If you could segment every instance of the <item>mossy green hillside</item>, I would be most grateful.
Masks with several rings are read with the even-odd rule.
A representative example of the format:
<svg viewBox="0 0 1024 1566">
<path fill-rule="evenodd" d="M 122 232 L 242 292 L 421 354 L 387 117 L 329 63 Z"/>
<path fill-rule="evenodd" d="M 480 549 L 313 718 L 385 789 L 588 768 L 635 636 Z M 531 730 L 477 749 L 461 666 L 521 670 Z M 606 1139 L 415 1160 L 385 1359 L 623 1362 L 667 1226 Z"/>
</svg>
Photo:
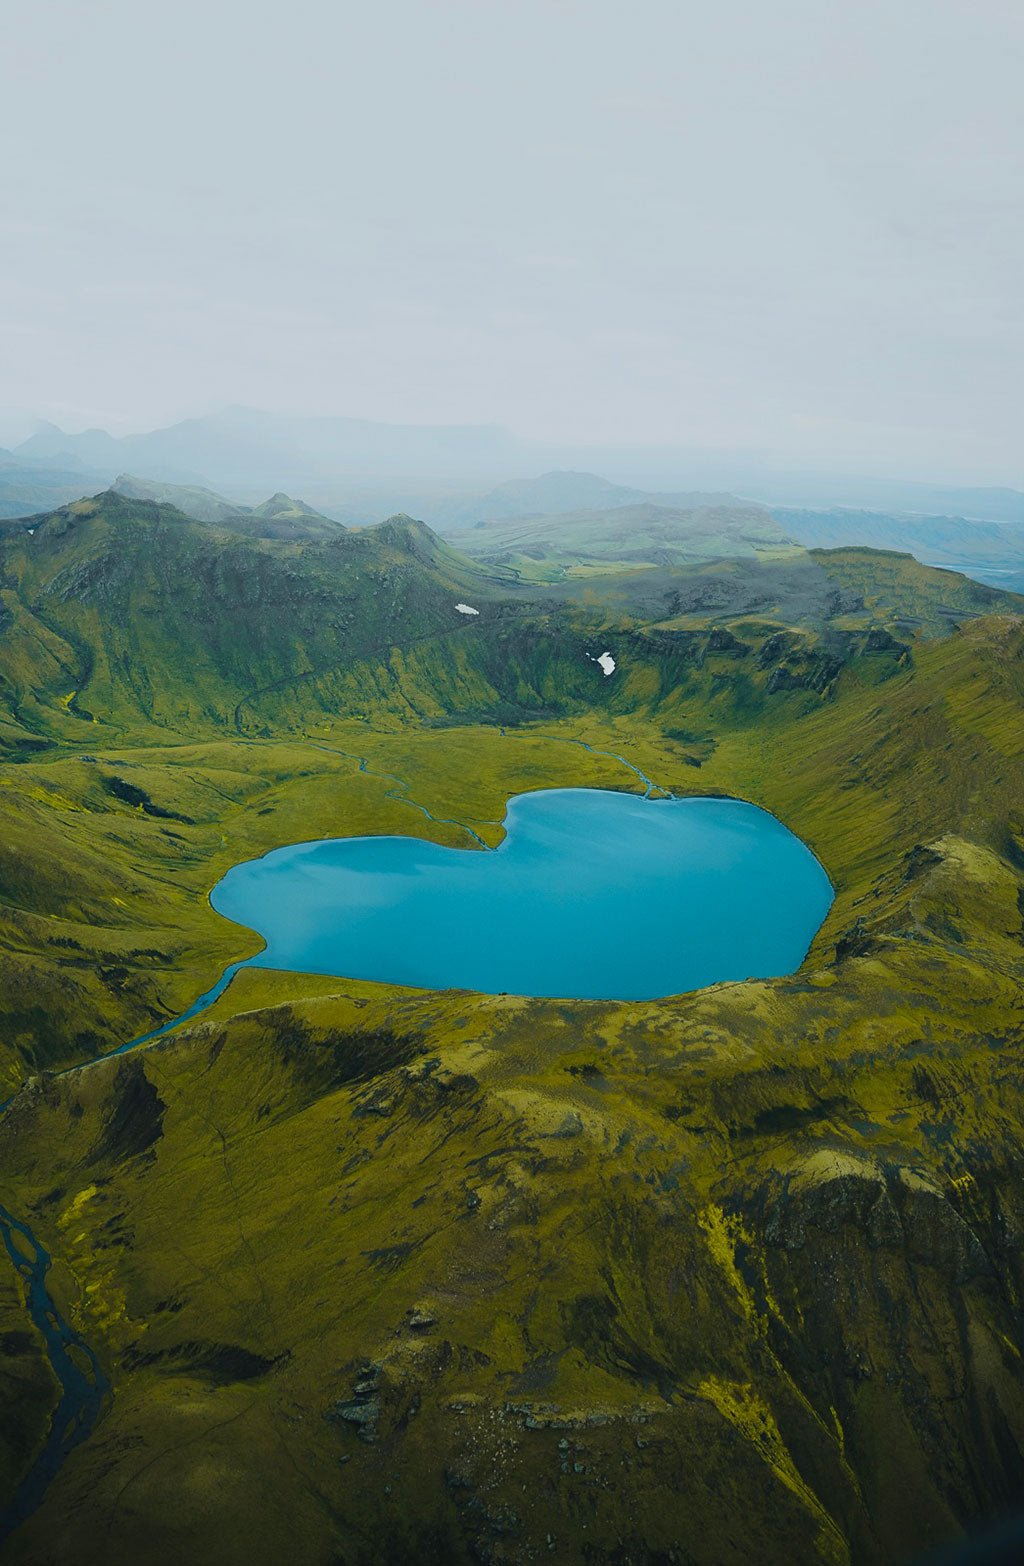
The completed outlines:
<svg viewBox="0 0 1024 1566">
<path fill-rule="evenodd" d="M 199 733 L 234 723 L 238 699 L 307 675 L 311 670 L 384 654 L 390 649 L 467 625 L 454 602 L 470 590 L 485 600 L 496 592 L 486 572 L 465 561 L 419 524 L 399 517 L 376 528 L 305 543 L 243 538 L 194 521 L 166 506 L 109 493 L 40 519 L 33 531 L 7 535 L 2 550 L 4 625 L 0 689 L 10 720 L 43 737 L 94 744 L 129 731 L 135 739 L 169 728 Z"/>
<path fill-rule="evenodd" d="M 45 571 L 9 590 L 15 623 L 3 643 L 16 760 L 0 769 L 4 925 L 7 1082 L 31 1076 L 0 1121 L 8 1198 L 55 1257 L 50 1282 L 59 1306 L 101 1357 L 114 1398 L 4 1556 L 19 1563 L 212 1560 L 584 1562 L 896 1562 L 1014 1501 L 1024 1475 L 1020 1053 L 1024 1029 L 1024 621 L 989 616 L 958 577 L 852 550 L 813 613 L 782 617 L 771 593 L 662 615 L 618 614 L 615 582 L 585 605 L 480 597 L 480 622 L 449 628 L 440 618 L 463 566 L 401 523 L 392 640 L 325 643 L 323 667 L 280 655 L 281 685 L 259 685 L 274 639 L 208 679 L 198 655 L 214 635 L 159 603 L 148 620 L 132 568 L 125 630 L 87 620 L 78 589 L 57 613 Z M 672 792 L 730 792 L 771 808 L 819 854 L 837 889 L 834 906 L 798 975 L 636 1005 L 443 994 L 245 969 L 203 1020 L 150 1048 L 53 1079 L 39 1067 L 69 1063 L 179 1010 L 256 939 L 212 915 L 204 896 L 226 865 L 287 840 L 391 830 L 469 845 L 460 821 L 493 843 L 510 793 L 564 783 L 643 788 L 615 751 Z M 5 1402 L 1 1472 L 10 1488 L 38 1448 L 57 1393 L 11 1269 L 0 1300 Z M 117 673 L 69 686 L 97 723 L 62 703 L 52 661 L 73 632 Z M 195 717 L 186 719 L 188 678 L 176 636 L 197 660 Z M 217 556 L 238 547 L 197 532 L 187 546 Z M 246 543 L 277 570 L 289 545 Z M 618 663 L 610 680 L 591 661 L 608 647 Z M 675 574 L 681 604 L 695 578 Z"/>
<path fill-rule="evenodd" d="M 116 1368 L 115 1402 L 95 1437 L 64 1469 L 45 1508 L 19 1535 L 17 1560 L 100 1560 L 86 1536 L 153 1559 L 282 1560 L 291 1548 L 310 1560 L 524 1560 L 549 1542 L 569 1562 L 682 1551 L 708 1561 L 897 1559 L 1013 1494 L 1020 1425 L 1020 1127 L 1009 1105 L 1019 1084 L 1019 987 L 981 965 L 907 939 L 884 951 L 771 984 L 724 986 L 673 1003 L 619 1006 L 391 993 L 360 984 L 199 1025 L 178 1041 L 23 1094 L 2 1130 L 4 1158 L 34 1216 L 60 1244 L 62 1302 Z M 235 1002 L 258 1001 L 269 976 L 251 973 Z"/>
<path fill-rule="evenodd" d="M 453 728 L 445 711 L 424 711 L 427 692 L 441 689 L 437 652 L 404 658 L 401 673 L 415 703 L 386 699 L 399 689 L 394 657 L 376 684 L 359 683 L 377 722 L 326 723 L 304 742 L 223 741 L 53 755 L 0 768 L 0 807 L 5 825 L 0 860 L 7 959 L 1 981 L 7 1023 L 0 1066 L 9 1088 L 32 1070 L 74 1063 L 167 1021 L 210 985 L 227 962 L 258 949 L 256 938 L 215 917 L 204 897 L 229 865 L 287 841 L 378 831 L 428 832 L 456 846 L 472 843 L 461 822 L 487 841 L 499 841 L 506 800 L 525 789 L 570 783 L 642 789 L 638 776 L 615 759 L 618 752 L 669 792 L 732 792 L 774 809 L 815 848 L 836 879 L 835 853 L 816 813 L 828 797 L 831 834 L 842 828 L 877 873 L 893 850 L 884 828 L 906 805 L 875 799 L 876 774 L 862 754 L 865 733 L 896 744 L 908 765 L 923 719 L 910 712 L 929 680 L 891 649 L 852 660 L 836 680 L 851 727 L 836 728 L 833 705 L 810 682 L 818 654 L 788 653 L 786 685 L 774 685 L 777 667 L 744 645 L 706 647 L 716 636 L 674 639 L 666 656 L 646 633 L 613 638 L 621 662 L 613 685 L 585 658 L 562 656 L 539 633 L 532 665 L 521 633 L 506 653 L 500 636 L 485 650 L 504 689 L 467 667 L 463 694 L 486 712 L 529 699 L 548 712 L 575 707 L 576 716 L 505 728 Z M 1012 768 L 999 769 L 953 724 L 937 753 L 937 786 L 966 770 L 978 795 L 1012 791 Z M 829 766 L 810 795 L 789 799 L 785 774 L 798 723 L 811 750 L 832 746 Z M 952 639 L 924 652 L 940 673 L 955 652 L 956 682 L 988 677 L 985 651 Z M 861 768 L 880 824 L 875 832 L 847 782 L 850 769 Z M 887 673 L 888 706 L 877 706 L 877 668 Z M 940 788 L 918 823 L 927 834 Z M 603 709 L 582 706 L 586 695 L 606 697 Z M 845 918 L 850 905 L 841 897 L 832 918 Z M 780 635 L 761 626 L 762 648 Z"/>
<path fill-rule="evenodd" d="M 500 715 L 499 721 L 591 704 L 600 673 L 585 663 L 596 639 L 613 629 L 661 623 L 661 645 L 632 651 L 665 671 L 700 650 L 690 634 L 694 615 L 703 627 L 744 617 L 803 627 L 829 665 L 922 633 L 948 630 L 951 621 L 994 610 L 1019 611 L 1024 600 L 880 551 L 836 551 L 750 566 L 735 561 L 682 573 L 658 569 L 546 589 L 513 585 L 460 555 L 421 525 L 402 517 L 361 532 L 299 543 L 240 537 L 189 519 L 171 507 L 110 493 L 65 508 L 0 541 L 0 740 L 16 760 L 56 744 L 82 747 L 237 733 L 274 737 L 346 715 L 416 717 Z M 479 614 L 466 616 L 456 606 L 467 599 Z"/>
<path fill-rule="evenodd" d="M 608 605 L 543 607 L 502 597 L 504 589 L 477 580 L 480 617 L 462 617 L 453 606 L 475 569 L 418 526 L 398 519 L 365 535 L 354 563 L 331 548 L 233 540 L 156 505 L 105 497 L 56 513 L 5 553 L 11 618 L 0 644 L 9 712 L 10 762 L 0 770 L 0 879 L 7 958 L 2 983 L 7 1022 L 1 1065 L 8 1085 L 38 1066 L 66 1064 L 168 1020 L 252 942 L 210 915 L 203 896 L 230 862 L 296 838 L 414 826 L 418 813 L 387 797 L 402 786 L 353 775 L 362 754 L 374 770 L 396 774 L 436 816 L 500 822 L 510 793 L 563 781 L 636 783 L 612 762 L 525 739 L 530 726 L 633 756 L 656 781 L 675 791 L 727 789 L 760 800 L 757 758 L 770 737 L 822 711 L 821 734 L 833 733 L 833 701 L 906 675 L 916 642 L 885 627 L 946 592 L 971 594 L 961 580 L 890 556 L 879 584 L 872 552 L 850 552 L 843 591 L 829 588 L 832 619 L 794 626 L 754 615 L 651 625 L 617 620 Z M 327 581 L 337 605 L 352 598 L 359 615 L 320 646 Z M 523 748 L 513 759 L 497 736 L 456 739 L 453 725 L 502 724 Z M 618 664 L 608 681 L 594 658 L 610 648 Z M 380 595 L 391 605 L 391 620 L 379 621 Z M 454 785 L 434 810 L 441 780 Z"/>
</svg>

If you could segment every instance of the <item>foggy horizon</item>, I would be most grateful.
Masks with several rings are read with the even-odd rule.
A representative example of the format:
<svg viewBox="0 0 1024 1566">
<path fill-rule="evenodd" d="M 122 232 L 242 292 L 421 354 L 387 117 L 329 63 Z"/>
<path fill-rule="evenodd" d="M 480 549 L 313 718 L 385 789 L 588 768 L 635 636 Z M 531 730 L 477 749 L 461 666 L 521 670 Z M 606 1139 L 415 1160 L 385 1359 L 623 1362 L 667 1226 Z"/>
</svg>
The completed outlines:
<svg viewBox="0 0 1024 1566">
<path fill-rule="evenodd" d="M 952 483 L 1024 486 L 1019 414 L 1024 388 L 1024 142 L 1019 85 L 1024 58 L 1024 15 L 1001 0 L 849 8 L 797 0 L 771 12 L 734 0 L 707 16 L 646 0 L 628 16 L 610 1 L 481 8 L 453 0 L 428 8 L 396 0 L 368 14 L 306 0 L 289 9 L 185 0 L 172 14 L 115 0 L 87 13 L 72 0 L 13 0 L 0 120 L 4 133 L 0 444 L 16 444 L 39 418 L 68 430 L 147 431 L 233 406 L 408 425 L 497 425 L 526 441 L 580 449 L 670 447 L 803 469 Z"/>
</svg>

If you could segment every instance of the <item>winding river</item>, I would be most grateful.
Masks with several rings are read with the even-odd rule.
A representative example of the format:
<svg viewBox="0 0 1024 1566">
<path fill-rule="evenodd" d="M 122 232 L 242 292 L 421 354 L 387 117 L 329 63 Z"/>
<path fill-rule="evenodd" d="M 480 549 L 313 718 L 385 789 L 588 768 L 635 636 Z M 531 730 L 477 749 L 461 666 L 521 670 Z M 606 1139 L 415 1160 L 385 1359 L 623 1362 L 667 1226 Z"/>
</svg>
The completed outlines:
<svg viewBox="0 0 1024 1566">
<path fill-rule="evenodd" d="M 17 1273 L 24 1279 L 29 1316 L 42 1335 L 50 1364 L 61 1389 L 43 1446 L 6 1507 L 0 1510 L 0 1542 L 35 1510 L 49 1484 L 73 1448 L 89 1436 L 111 1390 L 93 1350 L 60 1313 L 47 1286 L 46 1278 L 52 1259 L 28 1227 L 0 1205 L 0 1237 Z"/>
</svg>

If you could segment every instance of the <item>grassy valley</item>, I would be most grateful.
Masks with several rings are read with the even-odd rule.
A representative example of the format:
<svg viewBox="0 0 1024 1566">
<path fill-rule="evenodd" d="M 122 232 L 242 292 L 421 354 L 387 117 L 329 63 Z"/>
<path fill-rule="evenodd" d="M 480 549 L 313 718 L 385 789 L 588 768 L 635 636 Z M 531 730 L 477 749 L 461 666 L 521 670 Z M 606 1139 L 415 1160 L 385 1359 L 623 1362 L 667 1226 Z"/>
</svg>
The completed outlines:
<svg viewBox="0 0 1024 1566">
<path fill-rule="evenodd" d="M 1024 1475 L 1024 1214 L 1019 1193 L 1024 953 L 1024 600 L 882 550 L 755 550 L 734 559 L 612 558 L 586 578 L 565 555 L 548 582 L 458 551 L 409 518 L 329 538 L 248 537 L 149 500 L 104 494 L 0 538 L 0 894 L 4 1196 L 54 1257 L 49 1282 L 59 1309 L 98 1356 L 112 1389 L 101 1418 L 0 1556 L 15 1561 L 410 1562 L 898 1562 L 1013 1504 Z M 379 832 L 421 835 L 470 851 L 499 840 L 510 794 L 566 784 L 642 790 L 617 753 L 672 793 L 734 794 L 771 809 L 817 853 L 837 898 L 799 973 L 640 1004 L 437 993 L 246 968 L 204 1016 L 141 1052 L 71 1068 L 176 1015 L 259 939 L 215 916 L 205 896 L 228 865 L 288 841 Z M 0 1350 L 6 1402 L 0 1476 L 10 1495 L 42 1445 L 58 1392 L 15 1269 L 0 1269 Z"/>
</svg>

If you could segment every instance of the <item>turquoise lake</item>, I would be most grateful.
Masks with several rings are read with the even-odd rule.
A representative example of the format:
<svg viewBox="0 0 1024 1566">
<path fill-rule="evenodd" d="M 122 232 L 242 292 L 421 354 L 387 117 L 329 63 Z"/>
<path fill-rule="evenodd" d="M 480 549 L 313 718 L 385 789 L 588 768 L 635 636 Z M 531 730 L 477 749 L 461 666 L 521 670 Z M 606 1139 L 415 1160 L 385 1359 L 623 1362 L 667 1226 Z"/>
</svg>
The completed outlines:
<svg viewBox="0 0 1024 1566">
<path fill-rule="evenodd" d="M 260 933 L 267 945 L 250 965 L 437 989 L 456 988 L 563 998 L 647 999 L 689 991 L 719 981 L 786 974 L 799 966 L 832 901 L 832 887 L 822 866 L 806 846 L 773 816 L 747 803 L 725 799 L 650 800 L 611 791 L 561 788 L 516 796 L 507 807 L 505 840 L 493 851 L 447 848 L 416 838 L 387 836 L 333 839 L 284 847 L 230 869 L 210 894 L 215 911 Z"/>
</svg>

